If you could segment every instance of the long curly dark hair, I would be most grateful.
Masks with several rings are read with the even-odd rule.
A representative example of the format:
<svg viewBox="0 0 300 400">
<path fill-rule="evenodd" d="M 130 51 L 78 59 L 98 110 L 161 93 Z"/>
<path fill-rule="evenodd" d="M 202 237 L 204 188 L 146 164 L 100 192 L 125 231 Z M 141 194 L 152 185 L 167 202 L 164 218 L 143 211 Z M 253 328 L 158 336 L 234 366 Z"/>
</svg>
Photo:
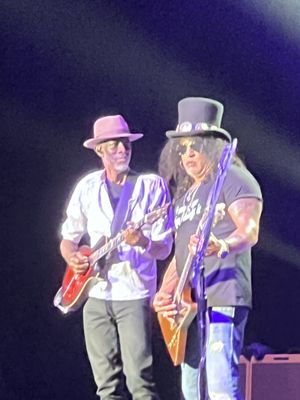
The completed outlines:
<svg viewBox="0 0 300 400">
<path fill-rule="evenodd" d="M 179 150 L 182 138 L 175 138 L 173 139 L 169 139 L 165 144 L 160 154 L 158 170 L 160 175 L 165 179 L 169 187 L 172 196 L 175 201 L 183 195 L 191 186 L 194 182 L 192 178 L 185 172 L 181 165 L 181 158 Z M 196 144 L 204 155 L 211 167 L 208 174 L 206 174 L 205 179 L 208 179 L 214 177 L 217 171 L 218 163 L 224 148 L 228 142 L 220 138 L 216 138 L 211 136 L 204 136 L 202 137 L 196 136 L 192 138 L 196 140 Z M 234 164 L 244 167 L 244 164 L 239 157 L 235 155 L 233 161 Z M 185 138 L 191 138 L 190 136 Z"/>
</svg>

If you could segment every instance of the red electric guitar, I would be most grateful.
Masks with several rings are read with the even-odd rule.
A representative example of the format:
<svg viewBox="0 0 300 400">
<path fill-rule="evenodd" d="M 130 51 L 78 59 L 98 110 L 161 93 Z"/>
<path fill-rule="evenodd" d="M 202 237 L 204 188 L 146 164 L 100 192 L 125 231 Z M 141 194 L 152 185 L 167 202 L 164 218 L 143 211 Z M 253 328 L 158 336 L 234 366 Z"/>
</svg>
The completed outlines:
<svg viewBox="0 0 300 400">
<path fill-rule="evenodd" d="M 97 265 L 97 261 L 113 250 L 124 241 L 124 230 L 121 230 L 115 237 L 108 240 L 105 244 L 101 245 L 104 241 L 99 242 L 94 248 L 90 248 L 87 246 L 83 246 L 78 250 L 84 255 L 89 257 L 89 268 L 82 274 L 78 274 L 73 271 L 72 267 L 67 266 L 62 285 L 55 295 L 53 302 L 54 306 L 60 309 L 65 314 L 71 311 L 75 311 L 86 301 L 90 289 L 97 283 L 102 282 L 105 287 L 107 283 L 106 280 L 100 276 L 100 271 Z M 134 229 L 138 229 L 147 224 L 152 224 L 160 218 L 166 215 L 170 203 L 166 203 L 164 206 L 147 214 L 140 220 L 134 224 Z"/>
</svg>

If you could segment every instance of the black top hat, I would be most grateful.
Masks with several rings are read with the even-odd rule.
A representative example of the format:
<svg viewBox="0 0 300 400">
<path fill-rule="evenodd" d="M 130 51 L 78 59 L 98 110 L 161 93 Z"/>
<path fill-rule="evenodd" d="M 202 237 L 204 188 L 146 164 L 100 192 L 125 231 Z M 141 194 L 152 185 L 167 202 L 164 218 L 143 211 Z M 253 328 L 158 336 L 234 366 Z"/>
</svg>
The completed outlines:
<svg viewBox="0 0 300 400">
<path fill-rule="evenodd" d="M 191 136 L 213 136 L 220 137 L 230 142 L 231 140 L 231 135 L 225 130 L 221 128 L 221 122 L 224 109 L 223 105 L 219 102 L 212 99 L 199 97 L 188 97 L 190 98 L 185 98 L 179 101 L 178 106 L 178 123 L 176 131 L 167 131 L 165 135 L 169 138 L 175 138 Z"/>
</svg>

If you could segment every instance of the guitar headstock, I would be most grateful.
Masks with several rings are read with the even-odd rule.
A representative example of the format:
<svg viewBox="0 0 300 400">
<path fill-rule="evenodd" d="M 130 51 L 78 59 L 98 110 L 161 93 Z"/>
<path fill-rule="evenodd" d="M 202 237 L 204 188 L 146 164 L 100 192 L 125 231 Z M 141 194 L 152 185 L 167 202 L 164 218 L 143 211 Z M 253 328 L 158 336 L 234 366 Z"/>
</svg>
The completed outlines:
<svg viewBox="0 0 300 400">
<path fill-rule="evenodd" d="M 225 146 L 223 151 L 219 162 L 218 167 L 220 171 L 224 171 L 229 166 L 236 151 L 237 145 L 237 140 L 236 138 L 230 143 L 229 143 Z"/>
<path fill-rule="evenodd" d="M 160 218 L 166 215 L 169 207 L 170 205 L 170 203 L 166 203 L 163 207 L 156 209 L 153 211 L 147 214 L 144 219 L 144 222 L 148 224 L 152 224 L 155 222 Z"/>
</svg>

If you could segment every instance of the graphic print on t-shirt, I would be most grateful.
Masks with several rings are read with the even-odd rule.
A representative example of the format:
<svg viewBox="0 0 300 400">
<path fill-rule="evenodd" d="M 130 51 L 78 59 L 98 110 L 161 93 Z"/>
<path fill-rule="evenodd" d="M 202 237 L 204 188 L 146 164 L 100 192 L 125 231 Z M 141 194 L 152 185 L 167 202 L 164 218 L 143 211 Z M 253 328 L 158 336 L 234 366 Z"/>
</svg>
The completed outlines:
<svg viewBox="0 0 300 400">
<path fill-rule="evenodd" d="M 183 204 L 177 207 L 176 206 L 175 215 L 175 224 L 176 230 L 183 223 L 187 221 L 191 221 L 196 217 L 194 216 L 199 215 L 201 214 L 202 206 L 200 203 L 199 199 L 193 199 L 190 203 L 186 204 Z"/>
<path fill-rule="evenodd" d="M 180 206 L 177 207 L 175 211 L 175 224 L 177 230 L 184 222 L 194 220 L 195 216 L 199 216 L 201 214 L 202 210 L 202 206 L 199 199 L 195 199 L 189 204 L 188 205 L 184 204 Z M 225 214 L 225 203 L 217 203 L 215 211 L 215 215 L 213 225 L 215 225 L 224 218 Z"/>
</svg>

